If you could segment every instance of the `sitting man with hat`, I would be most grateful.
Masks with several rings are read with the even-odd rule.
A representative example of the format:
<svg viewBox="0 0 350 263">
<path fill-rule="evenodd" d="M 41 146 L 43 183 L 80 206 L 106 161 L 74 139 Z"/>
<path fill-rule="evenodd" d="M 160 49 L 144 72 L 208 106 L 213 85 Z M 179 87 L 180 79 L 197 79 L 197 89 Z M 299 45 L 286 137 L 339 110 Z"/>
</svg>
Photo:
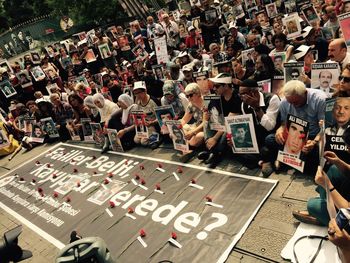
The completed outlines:
<svg viewBox="0 0 350 263">
<path fill-rule="evenodd" d="M 214 83 L 213 89 L 217 95 L 221 96 L 222 107 L 223 109 L 223 114 L 225 117 L 231 114 L 240 114 L 240 107 L 241 101 L 237 93 L 233 89 L 232 79 L 231 75 L 225 73 L 221 73 L 215 77 L 209 79 Z M 225 133 L 221 131 L 210 130 L 209 126 L 206 133 L 205 144 L 206 150 L 199 153 L 197 157 L 205 162 L 210 168 L 214 168 L 218 164 L 227 145 Z M 209 120 L 211 114 L 207 113 L 204 116 L 206 120 Z"/>
</svg>

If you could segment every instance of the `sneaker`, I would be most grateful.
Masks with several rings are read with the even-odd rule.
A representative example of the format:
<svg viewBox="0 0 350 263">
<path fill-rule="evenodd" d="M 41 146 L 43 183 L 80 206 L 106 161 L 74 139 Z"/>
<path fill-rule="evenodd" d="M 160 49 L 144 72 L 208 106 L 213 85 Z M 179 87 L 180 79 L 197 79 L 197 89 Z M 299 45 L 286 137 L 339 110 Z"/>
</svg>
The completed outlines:
<svg viewBox="0 0 350 263">
<path fill-rule="evenodd" d="M 264 178 L 266 178 L 270 176 L 274 171 L 271 163 L 269 162 L 264 162 L 263 164 L 262 162 L 262 167 L 261 171 Z"/>
<path fill-rule="evenodd" d="M 180 162 L 186 163 L 187 162 L 195 155 L 195 152 L 193 151 L 186 153 L 181 156 L 180 158 Z"/>
</svg>

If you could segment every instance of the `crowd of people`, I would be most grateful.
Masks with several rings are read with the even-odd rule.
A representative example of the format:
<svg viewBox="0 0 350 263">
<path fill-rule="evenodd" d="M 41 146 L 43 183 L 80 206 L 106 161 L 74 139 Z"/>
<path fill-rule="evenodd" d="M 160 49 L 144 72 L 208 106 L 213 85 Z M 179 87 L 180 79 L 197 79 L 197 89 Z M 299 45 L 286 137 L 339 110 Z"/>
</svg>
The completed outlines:
<svg viewBox="0 0 350 263">
<path fill-rule="evenodd" d="M 36 52 L 24 56 L 7 67 L 0 68 L 1 83 L 10 83 L 13 89 L 0 95 L 3 120 L 0 127 L 12 141 L 7 153 L 12 152 L 19 144 L 28 149 L 39 143 L 31 140 L 18 122 L 24 116 L 40 120 L 51 117 L 59 133 L 57 140 L 70 140 L 74 134 L 84 141 L 84 124 L 81 120 L 89 119 L 93 123 L 100 123 L 103 129 L 115 129 L 124 150 L 140 145 L 154 149 L 173 137 L 163 132 L 155 113 L 155 107 L 171 105 L 180 124 L 173 130 L 183 130 L 184 138 L 188 143 L 190 150 L 182 152 L 179 161 L 186 162 L 195 156 L 214 169 L 224 157 L 237 159 L 249 168 L 261 167 L 263 176 L 267 177 L 282 166 L 277 157 L 279 151 L 283 148 L 294 155 L 302 154 L 305 161 L 304 173 L 314 174 L 320 196 L 309 201 L 307 211 L 296 211 L 292 214 L 302 222 L 327 225 L 330 220 L 327 210 L 326 188 L 333 198 L 336 209 L 349 208 L 349 190 L 350 178 L 346 148 L 341 156 L 330 150 L 325 151 L 324 157 L 327 161 L 324 171 L 320 168 L 320 145 L 324 131 L 321 124 L 325 119 L 326 99 L 332 97 L 337 99 L 333 111 L 337 124 L 329 132 L 342 138 L 346 145 L 350 146 L 350 69 L 350 54 L 347 47 L 348 39 L 338 20 L 339 15 L 350 12 L 350 1 L 314 1 L 310 4 L 300 1 L 273 2 L 267 1 L 250 1 L 225 4 L 215 0 L 212 4 L 208 0 L 204 0 L 187 10 L 159 13 L 157 18 L 151 16 L 145 21 L 133 21 L 128 28 L 116 26 L 105 29 L 99 28 L 75 38 L 50 45 L 41 51 L 40 60 L 32 59 Z M 227 154 L 232 147 L 250 147 L 246 128 L 236 126 L 234 132 L 210 129 L 208 122 L 212 116 L 205 104 L 204 96 L 215 95 L 220 97 L 224 117 L 248 114 L 252 116 L 259 154 Z M 338 63 L 339 79 L 334 81 L 332 74 L 325 72 L 319 74 L 319 86 L 311 89 L 313 63 Z M 336 229 L 330 232 L 331 240 L 341 248 L 345 257 L 349 258 L 350 236 L 345 230 L 339 230 L 332 219 L 330 229 Z M 308 122 L 308 131 L 289 123 L 290 114 Z M 284 63 L 302 63 L 302 71 L 292 69 L 287 82 Z M 143 112 L 144 116 L 141 121 L 134 118 L 133 111 Z M 102 148 L 103 153 L 110 150 L 110 142 L 106 139 Z M 143 128 L 147 127 L 145 136 L 138 136 Z M 268 83 L 268 89 L 262 88 L 262 81 Z M 51 141 L 51 137 L 46 135 L 44 141 Z"/>
</svg>

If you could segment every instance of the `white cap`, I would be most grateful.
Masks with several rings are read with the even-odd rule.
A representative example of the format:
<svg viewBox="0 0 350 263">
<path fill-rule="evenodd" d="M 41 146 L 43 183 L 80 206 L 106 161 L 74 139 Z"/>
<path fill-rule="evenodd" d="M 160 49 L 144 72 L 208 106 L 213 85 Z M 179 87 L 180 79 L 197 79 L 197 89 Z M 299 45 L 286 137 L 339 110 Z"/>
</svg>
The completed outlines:
<svg viewBox="0 0 350 263">
<path fill-rule="evenodd" d="M 191 65 L 187 64 L 183 66 L 182 70 L 183 72 L 186 71 L 192 71 L 193 69 L 193 67 Z"/>
<path fill-rule="evenodd" d="M 188 55 L 187 51 L 181 51 L 178 56 L 178 58 L 184 57 Z"/>
<path fill-rule="evenodd" d="M 189 26 L 188 29 L 189 32 L 196 29 L 195 28 L 194 26 L 193 26 Z"/>
<path fill-rule="evenodd" d="M 225 73 L 221 73 L 219 74 L 213 78 L 209 78 L 209 80 L 213 82 L 215 84 L 232 84 L 232 78 L 229 74 Z"/>
<path fill-rule="evenodd" d="M 296 60 L 298 60 L 304 57 L 311 48 L 310 46 L 302 45 L 298 47 L 294 52 L 294 56 Z"/>
<path fill-rule="evenodd" d="M 6 72 L 7 72 L 6 68 L 2 67 L 0 67 L 0 75 L 1 75 Z"/>
<path fill-rule="evenodd" d="M 141 89 L 146 90 L 146 83 L 143 81 L 136 81 L 138 82 L 134 82 L 134 86 L 133 90 L 136 91 L 134 90 Z"/>
<path fill-rule="evenodd" d="M 216 4 L 220 4 L 220 1 L 218 0 L 214 0 L 214 2 L 212 3 Z"/>
<path fill-rule="evenodd" d="M 237 28 L 237 27 L 235 23 L 236 22 L 231 22 L 229 25 L 229 29 L 235 28 L 236 30 Z"/>
</svg>

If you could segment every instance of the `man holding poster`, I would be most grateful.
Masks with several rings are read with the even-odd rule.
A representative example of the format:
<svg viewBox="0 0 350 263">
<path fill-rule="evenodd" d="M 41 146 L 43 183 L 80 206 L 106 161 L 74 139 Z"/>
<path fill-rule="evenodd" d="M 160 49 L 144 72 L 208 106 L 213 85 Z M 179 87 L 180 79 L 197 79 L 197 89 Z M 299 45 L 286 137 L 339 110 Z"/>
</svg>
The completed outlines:
<svg viewBox="0 0 350 263">
<path fill-rule="evenodd" d="M 325 119 L 326 96 L 324 92 L 314 89 L 306 89 L 305 85 L 303 82 L 296 80 L 291 80 L 284 85 L 283 89 L 285 96 L 281 103 L 280 108 L 281 125 L 274 134 L 267 136 L 266 141 L 266 145 L 270 152 L 269 156 L 272 158 L 277 155 L 278 150 L 281 150 L 287 141 L 286 130 L 289 114 L 308 123 L 309 127 L 309 135 L 307 140 L 301 150 L 304 155 L 305 153 L 305 166 L 308 173 L 313 174 L 315 173 L 317 166 L 319 162 L 318 157 L 318 147 L 316 147 L 321 138 L 320 132 L 319 121 Z M 303 122 L 297 123 L 305 126 Z"/>
</svg>

